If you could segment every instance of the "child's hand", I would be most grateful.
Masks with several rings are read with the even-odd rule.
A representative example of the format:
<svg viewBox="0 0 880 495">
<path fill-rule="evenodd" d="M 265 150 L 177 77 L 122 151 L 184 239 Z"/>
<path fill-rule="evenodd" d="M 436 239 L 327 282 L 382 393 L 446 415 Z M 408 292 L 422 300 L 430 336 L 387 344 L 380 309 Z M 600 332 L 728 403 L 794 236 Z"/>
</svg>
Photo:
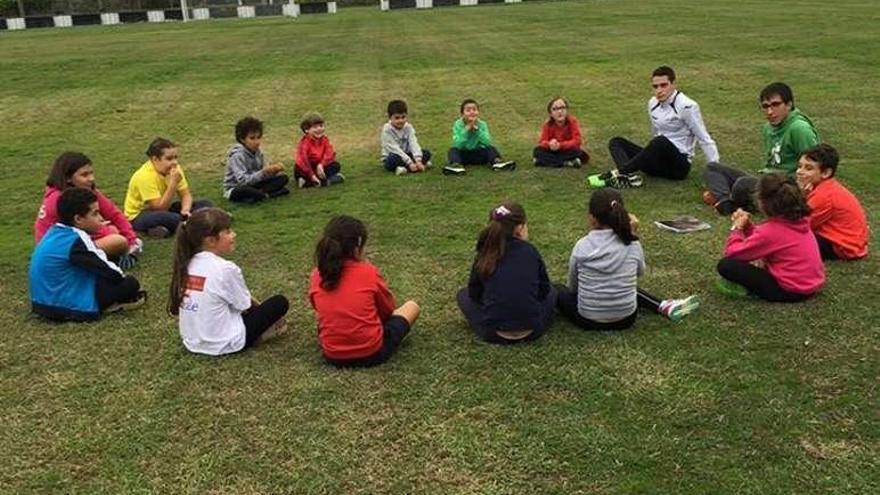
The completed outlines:
<svg viewBox="0 0 880 495">
<path fill-rule="evenodd" d="M 477 129 L 477 125 L 478 119 L 477 117 L 466 117 L 465 123 L 466 121 L 467 127 L 471 130 L 475 130 Z"/>
<path fill-rule="evenodd" d="M 316 169 L 316 176 L 322 180 L 326 180 L 326 174 L 323 165 L 318 165 Z"/>
<path fill-rule="evenodd" d="M 731 218 L 733 223 L 733 228 L 739 230 L 743 230 L 750 224 L 750 220 L 751 214 L 741 208 L 739 208 L 732 214 Z"/>
<path fill-rule="evenodd" d="M 143 250 L 143 241 L 139 238 L 135 238 L 135 241 L 131 244 L 129 246 L 128 254 L 130 255 L 137 256 L 141 254 Z"/>
<path fill-rule="evenodd" d="M 179 168 L 175 166 L 175 167 L 170 170 L 167 177 L 167 181 L 168 185 L 174 187 L 178 185 L 182 179 L 182 175 Z"/>
<path fill-rule="evenodd" d="M 551 139 L 548 144 L 551 151 L 555 151 L 559 150 L 560 146 L 559 142 L 555 139 Z"/>
<path fill-rule="evenodd" d="M 266 175 L 273 176 L 284 170 L 284 166 L 280 163 L 275 163 L 266 166 L 263 170 Z"/>
<path fill-rule="evenodd" d="M 311 178 L 311 181 L 316 185 L 314 186 L 320 187 L 321 185 L 321 181 L 317 175 L 313 175 Z"/>
<path fill-rule="evenodd" d="M 629 216 L 631 231 L 634 233 L 638 230 L 640 223 L 639 219 L 634 214 L 630 213 Z"/>
<path fill-rule="evenodd" d="M 813 190 L 813 184 L 809 182 L 802 182 L 801 180 L 797 180 L 798 185 L 801 190 L 804 194 L 807 194 Z"/>
</svg>

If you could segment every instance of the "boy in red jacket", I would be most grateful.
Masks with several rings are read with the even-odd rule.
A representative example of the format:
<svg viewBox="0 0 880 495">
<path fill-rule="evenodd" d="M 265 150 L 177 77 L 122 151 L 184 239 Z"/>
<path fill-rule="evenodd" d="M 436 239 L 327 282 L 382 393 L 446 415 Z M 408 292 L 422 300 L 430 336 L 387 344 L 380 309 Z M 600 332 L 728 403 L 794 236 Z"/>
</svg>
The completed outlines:
<svg viewBox="0 0 880 495">
<path fill-rule="evenodd" d="M 294 153 L 295 167 L 295 175 L 299 188 L 325 186 L 342 183 L 345 178 L 340 172 L 341 165 L 336 161 L 335 151 L 325 133 L 324 119 L 319 113 L 311 112 L 306 114 L 301 122 L 300 127 L 304 135 L 298 144 Z"/>
<path fill-rule="evenodd" d="M 796 174 L 797 182 L 807 199 L 811 212 L 809 216 L 810 225 L 817 240 L 823 260 L 836 259 L 851 260 L 863 258 L 868 254 L 869 231 L 865 213 L 857 198 L 834 178 L 839 160 L 838 152 L 831 146 L 826 144 L 820 144 L 804 151 L 800 157 Z"/>
</svg>

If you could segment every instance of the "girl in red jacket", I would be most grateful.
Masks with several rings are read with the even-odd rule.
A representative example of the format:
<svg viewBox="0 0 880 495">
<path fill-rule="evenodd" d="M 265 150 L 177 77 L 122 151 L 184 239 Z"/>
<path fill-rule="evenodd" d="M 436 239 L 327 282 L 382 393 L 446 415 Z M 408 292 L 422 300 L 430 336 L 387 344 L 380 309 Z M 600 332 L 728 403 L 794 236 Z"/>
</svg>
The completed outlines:
<svg viewBox="0 0 880 495">
<path fill-rule="evenodd" d="M 131 267 L 135 261 L 134 255 L 139 253 L 142 245 L 125 216 L 111 200 L 95 187 L 95 178 L 93 166 L 90 158 L 80 152 L 64 152 L 56 159 L 47 179 L 43 201 L 34 224 L 34 232 L 35 242 L 38 243 L 49 228 L 58 222 L 57 203 L 62 192 L 69 187 L 79 187 L 91 190 L 96 194 L 100 213 L 105 222 L 102 228 L 91 234 L 96 246 L 104 251 L 110 259 L 119 259 L 124 268 Z"/>
<path fill-rule="evenodd" d="M 743 209 L 736 210 L 732 216 L 733 224 L 726 245 L 723 258 L 718 263 L 717 270 L 724 279 L 744 287 L 749 293 L 771 302 L 800 302 L 813 296 L 821 289 L 825 280 L 825 273 L 816 239 L 810 228 L 809 216 L 810 210 L 798 186 L 794 180 L 781 174 L 767 174 L 761 177 L 758 187 L 757 196 L 760 209 L 770 218 L 757 226 L 751 223 L 751 215 Z"/>
<path fill-rule="evenodd" d="M 533 150 L 533 161 L 536 166 L 559 167 L 571 167 L 578 168 L 588 163 L 590 158 L 588 154 L 582 149 L 582 138 L 580 126 L 576 118 L 568 113 L 568 104 L 566 100 L 560 97 L 556 97 L 547 104 L 548 119 L 543 125 L 538 146 Z"/>
<path fill-rule="evenodd" d="M 312 271 L 309 294 L 310 303 L 317 313 L 319 341 L 326 361 L 338 367 L 367 367 L 383 363 L 391 357 L 419 316 L 420 306 L 412 300 L 396 308 L 395 299 L 378 268 L 365 259 L 364 246 L 367 240 L 367 232 L 363 223 L 351 216 L 337 216 L 328 223 L 316 248 L 315 257 L 317 267 Z"/>
</svg>

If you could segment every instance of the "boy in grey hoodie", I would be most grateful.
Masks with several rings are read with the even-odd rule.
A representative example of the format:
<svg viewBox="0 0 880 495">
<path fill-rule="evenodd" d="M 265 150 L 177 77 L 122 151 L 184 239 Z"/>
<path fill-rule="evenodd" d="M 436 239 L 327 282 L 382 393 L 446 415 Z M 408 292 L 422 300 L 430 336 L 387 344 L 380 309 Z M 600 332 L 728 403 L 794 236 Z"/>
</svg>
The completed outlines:
<svg viewBox="0 0 880 495">
<path fill-rule="evenodd" d="M 289 190 L 285 187 L 289 180 L 288 175 L 281 173 L 284 167 L 279 163 L 266 165 L 266 160 L 260 148 L 263 131 L 263 123 L 258 119 L 251 117 L 245 117 L 236 123 L 235 132 L 237 143 L 228 151 L 226 159 L 226 170 L 223 183 L 224 189 L 224 197 L 233 202 L 254 203 L 270 198 L 289 194 Z"/>
<path fill-rule="evenodd" d="M 389 119 L 382 129 L 380 138 L 381 144 L 381 158 L 383 166 L 388 170 L 400 175 L 425 171 L 430 165 L 431 154 L 429 150 L 420 148 L 413 126 L 407 120 L 408 109 L 406 103 L 401 100 L 394 100 L 388 103 L 387 111 Z"/>
</svg>

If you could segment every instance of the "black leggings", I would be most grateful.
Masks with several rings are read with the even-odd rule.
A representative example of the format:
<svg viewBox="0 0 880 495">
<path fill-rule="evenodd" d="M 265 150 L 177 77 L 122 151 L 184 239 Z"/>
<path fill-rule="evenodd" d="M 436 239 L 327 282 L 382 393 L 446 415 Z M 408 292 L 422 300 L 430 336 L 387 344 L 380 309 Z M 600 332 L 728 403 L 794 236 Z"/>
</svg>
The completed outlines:
<svg viewBox="0 0 880 495">
<path fill-rule="evenodd" d="M 266 178 L 251 185 L 244 185 L 235 187 L 230 193 L 229 200 L 233 202 L 252 203 L 258 202 L 276 195 L 282 190 L 289 180 L 288 176 L 284 174 L 279 174 L 274 176 Z"/>
<path fill-rule="evenodd" d="M 820 252 L 822 260 L 838 260 L 840 259 L 833 249 L 833 243 L 827 239 L 819 235 L 814 233 Z"/>
<path fill-rule="evenodd" d="M 642 171 L 648 175 L 662 177 L 673 180 L 682 180 L 686 178 L 690 170 L 691 166 L 687 156 L 681 153 L 675 145 L 664 136 L 656 136 L 644 148 L 622 137 L 615 137 L 610 140 L 608 145 L 610 153 L 619 171 L 623 173 L 630 173 L 638 171 Z"/>
<path fill-rule="evenodd" d="M 555 286 L 559 295 L 557 301 L 557 307 L 561 314 L 582 328 L 588 330 L 621 330 L 630 328 L 635 323 L 637 311 L 620 320 L 613 322 L 598 322 L 582 317 L 578 311 L 577 306 L 577 294 L 569 289 L 565 286 L 560 284 Z M 654 313 L 660 314 L 660 305 L 662 300 L 642 289 L 637 288 L 637 308 L 649 310 Z M 564 294 L 565 300 L 562 300 Z"/>
<path fill-rule="evenodd" d="M 95 288 L 95 295 L 101 312 L 114 304 L 121 303 L 132 302 L 137 300 L 139 295 L 140 287 L 138 280 L 127 274 L 122 280 L 115 283 L 109 281 L 103 278 L 98 278 Z"/>
<path fill-rule="evenodd" d="M 251 347 L 259 340 L 260 336 L 287 313 L 289 306 L 288 300 L 283 295 L 276 295 L 267 299 L 260 304 L 254 305 L 241 315 L 245 326 L 246 332 L 245 348 Z"/>
<path fill-rule="evenodd" d="M 724 257 L 718 262 L 717 271 L 723 278 L 743 286 L 752 294 L 771 302 L 800 302 L 810 298 L 815 294 L 801 294 L 788 291 L 782 288 L 771 274 L 766 270 L 755 266 L 747 262 Z"/>
<path fill-rule="evenodd" d="M 553 151 L 539 146 L 533 149 L 533 156 L 536 166 L 552 167 L 559 168 L 564 166 L 564 162 L 573 160 L 578 157 L 581 161 L 582 165 L 588 164 L 590 159 L 589 155 L 583 150 L 579 148 L 574 149 Z"/>
<path fill-rule="evenodd" d="M 605 331 L 625 330 L 632 327 L 636 321 L 637 311 L 617 321 L 605 322 L 600 322 L 584 318 L 578 311 L 577 293 L 560 284 L 556 285 L 557 293 L 557 308 L 561 314 L 573 323 L 582 329 L 586 330 Z"/>
</svg>

